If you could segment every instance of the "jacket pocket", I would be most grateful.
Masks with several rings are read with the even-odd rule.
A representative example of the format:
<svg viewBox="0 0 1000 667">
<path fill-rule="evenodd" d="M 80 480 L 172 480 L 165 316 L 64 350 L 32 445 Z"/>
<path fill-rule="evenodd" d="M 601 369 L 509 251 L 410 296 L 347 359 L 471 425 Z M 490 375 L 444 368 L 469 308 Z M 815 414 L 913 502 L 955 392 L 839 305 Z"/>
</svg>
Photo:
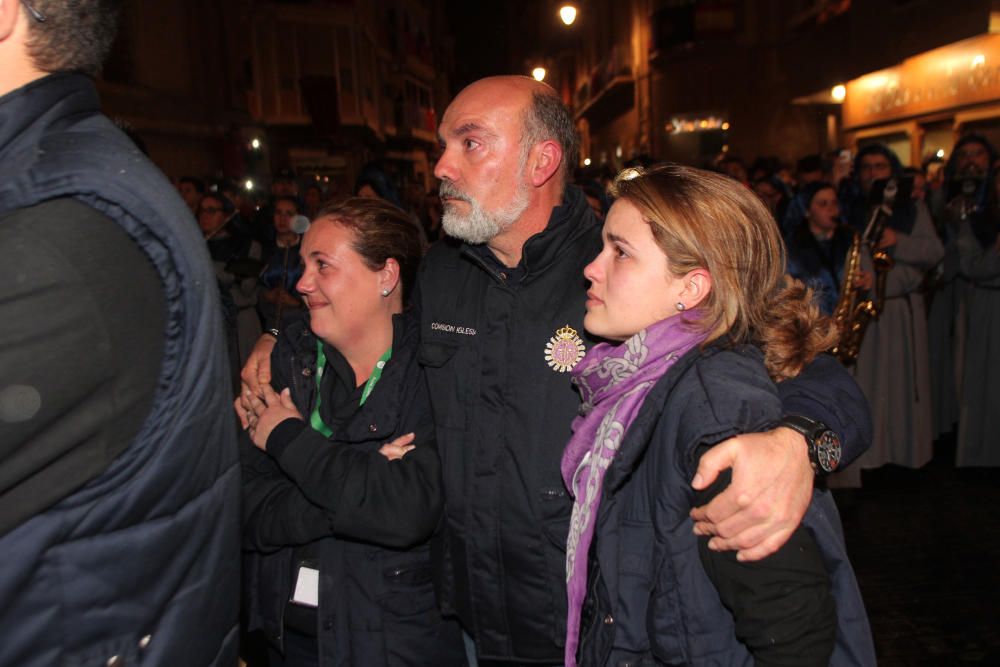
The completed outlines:
<svg viewBox="0 0 1000 667">
<path fill-rule="evenodd" d="M 459 351 L 461 346 L 438 342 L 426 341 L 421 343 L 418 354 L 418 362 L 423 369 L 432 398 L 431 402 L 436 426 L 454 429 L 464 429 L 466 424 L 466 395 L 467 383 L 463 377 L 473 369 L 461 367 L 461 355 Z"/>
<path fill-rule="evenodd" d="M 394 564 L 384 567 L 382 573 L 384 592 L 378 599 L 378 603 L 388 617 L 407 617 L 425 613 L 435 608 L 435 598 L 432 583 L 432 574 L 430 564 L 424 561 Z"/>
</svg>

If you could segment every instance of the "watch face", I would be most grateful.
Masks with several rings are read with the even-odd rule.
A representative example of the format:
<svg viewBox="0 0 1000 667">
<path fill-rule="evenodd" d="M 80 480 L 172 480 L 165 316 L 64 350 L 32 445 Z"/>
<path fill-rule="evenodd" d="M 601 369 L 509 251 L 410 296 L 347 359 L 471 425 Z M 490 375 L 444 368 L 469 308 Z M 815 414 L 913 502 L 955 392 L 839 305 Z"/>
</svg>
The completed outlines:
<svg viewBox="0 0 1000 667">
<path fill-rule="evenodd" d="M 815 442 L 816 448 L 817 462 L 822 470 L 826 472 L 832 472 L 838 467 L 841 456 L 841 448 L 839 437 L 831 430 L 826 430 L 819 435 Z"/>
</svg>

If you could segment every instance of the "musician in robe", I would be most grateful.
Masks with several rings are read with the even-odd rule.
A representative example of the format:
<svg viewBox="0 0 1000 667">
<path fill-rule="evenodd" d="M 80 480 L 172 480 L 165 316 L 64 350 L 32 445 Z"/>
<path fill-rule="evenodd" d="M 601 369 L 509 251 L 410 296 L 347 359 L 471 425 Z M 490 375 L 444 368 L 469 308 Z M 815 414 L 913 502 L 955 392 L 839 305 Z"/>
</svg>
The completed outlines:
<svg viewBox="0 0 1000 667">
<path fill-rule="evenodd" d="M 859 459 L 860 465 L 835 482 L 842 486 L 860 485 L 860 468 L 876 468 L 889 463 L 914 468 L 923 467 L 932 457 L 932 441 L 927 327 L 921 286 L 926 272 L 942 259 L 944 251 L 924 202 L 912 199 L 901 183 L 902 167 L 896 154 L 884 144 L 874 144 L 863 147 L 856 157 L 853 176 L 841 193 L 849 223 L 863 234 L 871 225 L 874 230 L 863 251 L 869 253 L 884 251 L 892 260 L 881 281 L 877 273 L 873 278 L 874 301 L 881 305 L 878 317 L 867 325 L 855 368 L 855 377 L 870 402 L 874 428 L 873 446 Z M 895 179 L 900 193 L 892 203 L 891 209 L 878 212 L 883 202 L 878 193 L 889 179 Z"/>
<path fill-rule="evenodd" d="M 959 420 L 959 389 L 964 382 L 968 314 L 967 310 L 970 281 L 962 270 L 958 245 L 959 228 L 964 221 L 969 221 L 969 226 L 978 228 L 993 216 L 989 184 L 995 171 L 991 166 L 997 158 L 997 152 L 986 138 L 977 134 L 968 134 L 957 140 L 943 169 L 944 183 L 931 200 L 931 209 L 939 235 L 945 248 L 945 255 L 934 271 L 928 292 L 930 301 L 928 325 L 934 436 L 938 437 L 953 432 Z"/>
<path fill-rule="evenodd" d="M 968 328 L 961 362 L 963 366 L 958 422 L 956 464 L 960 467 L 1000 467 L 1000 447 L 996 435 L 1000 419 L 996 398 L 1000 389 L 1000 357 L 997 346 L 1000 335 L 1000 170 L 994 162 L 988 181 L 989 189 L 984 214 L 960 221 L 956 240 L 961 274 L 968 279 L 966 310 Z"/>
</svg>

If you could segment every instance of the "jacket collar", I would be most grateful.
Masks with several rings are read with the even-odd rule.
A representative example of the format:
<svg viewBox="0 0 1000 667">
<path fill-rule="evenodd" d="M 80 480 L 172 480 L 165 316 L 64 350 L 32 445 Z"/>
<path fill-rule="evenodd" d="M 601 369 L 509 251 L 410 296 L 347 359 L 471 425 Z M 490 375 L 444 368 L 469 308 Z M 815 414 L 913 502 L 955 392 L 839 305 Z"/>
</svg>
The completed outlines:
<svg viewBox="0 0 1000 667">
<path fill-rule="evenodd" d="M 651 441 L 653 433 L 657 426 L 667 398 L 678 381 L 704 352 L 697 346 L 687 352 L 669 368 L 647 395 L 637 415 L 629 426 L 619 449 L 606 474 L 604 482 L 606 494 L 612 494 L 622 487 L 642 460 Z"/>
<path fill-rule="evenodd" d="M 567 185 L 561 204 L 553 210 L 545 229 L 531 237 L 525 242 L 520 263 L 516 269 L 526 282 L 544 271 L 562 255 L 563 249 L 600 224 L 587 202 L 580 188 L 574 185 Z M 485 244 L 472 245 L 463 243 L 463 252 L 488 267 L 500 263 Z"/>
<path fill-rule="evenodd" d="M 99 99 L 93 83 L 87 76 L 75 73 L 58 73 L 43 77 L 0 97 L 0 163 L 16 152 L 23 146 L 36 146 L 44 133 L 63 119 L 70 121 L 81 111 L 96 112 L 100 109 Z"/>
</svg>

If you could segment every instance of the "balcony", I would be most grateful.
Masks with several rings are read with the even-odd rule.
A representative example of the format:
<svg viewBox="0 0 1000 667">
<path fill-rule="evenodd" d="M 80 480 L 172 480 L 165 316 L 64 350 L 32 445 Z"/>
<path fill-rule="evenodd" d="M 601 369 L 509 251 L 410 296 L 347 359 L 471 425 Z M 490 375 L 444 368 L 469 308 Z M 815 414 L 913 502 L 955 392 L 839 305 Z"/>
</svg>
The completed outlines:
<svg viewBox="0 0 1000 667">
<path fill-rule="evenodd" d="M 622 54 L 625 50 L 617 46 L 612 48 L 606 59 L 591 70 L 590 76 L 578 88 L 574 97 L 576 113 L 575 120 L 586 118 L 591 127 L 600 127 L 633 108 L 635 104 L 635 82 L 630 64 L 626 62 Z"/>
</svg>

